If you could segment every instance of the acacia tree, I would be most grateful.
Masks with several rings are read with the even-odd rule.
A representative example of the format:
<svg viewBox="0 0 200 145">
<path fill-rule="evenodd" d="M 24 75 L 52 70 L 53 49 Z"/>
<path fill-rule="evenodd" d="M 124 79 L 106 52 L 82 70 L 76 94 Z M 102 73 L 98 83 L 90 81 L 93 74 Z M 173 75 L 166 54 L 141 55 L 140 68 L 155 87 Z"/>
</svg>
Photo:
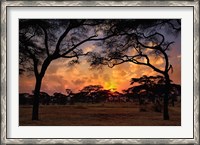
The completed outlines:
<svg viewBox="0 0 200 145">
<path fill-rule="evenodd" d="M 143 75 L 142 77 L 138 78 L 132 78 L 131 81 L 131 85 L 135 84 L 136 83 L 140 84 L 135 86 L 134 86 L 128 89 L 133 91 L 137 90 L 137 92 L 143 89 L 145 89 L 147 94 L 146 94 L 148 99 L 151 99 L 152 102 L 155 103 L 155 97 L 160 95 L 161 98 L 162 95 L 160 94 L 163 93 L 163 87 L 162 87 L 165 82 L 165 81 L 164 77 L 159 75 L 155 76 L 149 76 Z M 170 90 L 171 92 L 172 85 L 170 85 Z M 172 80 L 169 81 L 172 82 Z M 160 91 L 161 93 L 159 93 Z M 140 101 L 140 98 L 139 99 Z"/>
<path fill-rule="evenodd" d="M 90 56 L 89 61 L 91 64 L 91 66 L 106 65 L 111 68 L 117 65 L 124 63 L 130 62 L 134 64 L 141 65 L 149 67 L 158 73 L 165 77 L 165 89 L 164 106 L 163 111 L 164 109 L 163 116 L 164 120 L 169 120 L 168 105 L 168 99 L 170 82 L 169 71 L 173 71 L 173 68 L 169 61 L 168 52 L 170 50 L 170 46 L 175 42 L 168 40 L 171 40 L 167 37 L 173 37 L 180 32 L 181 28 L 181 23 L 179 19 L 170 20 L 166 20 L 162 19 L 163 20 L 111 20 L 109 24 L 109 29 L 107 29 L 105 33 L 109 35 L 113 34 L 116 37 L 111 37 L 110 39 L 106 39 L 103 43 L 97 43 L 98 46 L 102 45 L 104 49 L 99 53 L 91 53 Z M 154 63 L 155 59 L 162 59 L 164 63 L 159 66 Z"/>
<path fill-rule="evenodd" d="M 81 92 L 86 96 L 84 97 L 88 97 L 87 100 L 87 101 L 91 100 L 93 104 L 95 99 L 96 99 L 98 92 L 102 90 L 104 88 L 100 85 L 87 85 L 89 86 L 85 86 L 80 92 Z"/>
<path fill-rule="evenodd" d="M 20 19 L 19 22 L 19 74 L 25 74 L 22 72 L 34 72 L 35 80 L 34 97 L 32 115 L 32 120 L 39 120 L 38 114 L 39 110 L 39 100 L 40 90 L 43 78 L 47 69 L 51 63 L 53 61 L 59 58 L 64 58 L 70 60 L 70 64 L 79 63 L 79 57 L 87 54 L 82 50 L 80 46 L 85 43 L 89 41 L 93 41 L 104 40 L 112 36 L 107 35 L 106 37 L 98 36 L 98 27 L 102 26 L 104 22 L 103 20 L 77 20 L 73 19 L 69 20 L 58 19 L 60 20 L 52 19 L 43 20 L 33 19 Z"/>
</svg>

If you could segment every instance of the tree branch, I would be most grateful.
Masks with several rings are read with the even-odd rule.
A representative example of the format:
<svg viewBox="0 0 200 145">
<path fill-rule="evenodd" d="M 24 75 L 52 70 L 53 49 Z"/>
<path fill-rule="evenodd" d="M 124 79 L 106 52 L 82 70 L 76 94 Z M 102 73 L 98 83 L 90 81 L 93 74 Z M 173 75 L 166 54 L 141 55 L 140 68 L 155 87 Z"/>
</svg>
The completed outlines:
<svg viewBox="0 0 200 145">
<path fill-rule="evenodd" d="M 126 60 L 123 61 L 126 62 L 132 62 L 136 64 L 149 66 L 150 67 L 155 71 L 163 74 L 164 72 L 161 70 L 157 68 L 151 64 L 149 59 L 147 55 L 141 54 L 133 56 L 132 57 L 133 58 L 130 58 Z M 143 57 L 148 61 L 145 63 L 143 62 L 139 62 L 139 61 L 135 59 L 137 57 Z M 124 56 L 127 58 L 131 56 Z"/>
<path fill-rule="evenodd" d="M 174 41 L 169 43 L 168 43 L 165 49 L 163 50 L 166 51 L 171 44 L 176 43 Z"/>
<path fill-rule="evenodd" d="M 77 57 L 78 60 L 79 56 L 85 56 L 89 54 L 89 52 L 82 54 L 78 54 L 75 52 L 77 54 L 69 56 L 64 55 L 66 56 L 60 55 L 60 57 L 65 58 L 70 58 Z"/>
<path fill-rule="evenodd" d="M 34 72 L 36 77 L 38 77 L 39 74 L 38 69 L 38 59 L 34 56 L 36 55 L 32 54 L 30 50 L 29 50 L 27 45 L 25 45 L 26 50 L 29 54 L 33 61 L 33 66 L 34 64 L 33 68 L 34 66 Z"/>
<path fill-rule="evenodd" d="M 115 36 L 115 34 L 113 34 L 102 38 L 92 39 L 88 40 L 90 41 L 94 41 L 105 40 L 111 37 Z"/>
<path fill-rule="evenodd" d="M 76 44 L 71 48 L 59 56 L 64 56 L 71 52 L 76 48 L 82 44 L 86 42 L 92 40 L 90 39 L 98 36 L 96 35 L 92 35 L 94 36 L 91 36 L 86 39 L 82 41 L 77 44 Z"/>
<path fill-rule="evenodd" d="M 43 26 L 39 24 L 39 25 L 43 31 L 45 36 L 45 41 L 44 39 L 45 43 L 45 47 L 47 55 L 49 56 L 49 52 L 48 43 L 48 36 L 47 31 Z"/>
<path fill-rule="evenodd" d="M 129 61 L 124 60 L 123 61 L 116 63 L 115 63 L 111 65 L 110 66 L 108 62 L 108 67 L 112 68 L 116 65 L 118 65 Z"/>
<path fill-rule="evenodd" d="M 163 44 L 164 40 L 165 40 L 163 35 L 157 32 L 148 36 L 145 36 L 144 33 L 137 33 L 143 36 L 144 38 L 148 38 L 158 35 L 162 37 L 162 38 L 161 42 L 156 46 L 161 46 Z M 147 46 L 141 43 L 139 40 L 137 35 L 134 36 L 136 36 L 136 40 L 142 47 L 155 49 L 155 46 Z"/>
<path fill-rule="evenodd" d="M 56 48 L 53 54 L 54 55 L 58 54 L 60 50 L 59 49 L 61 48 L 59 48 L 62 41 L 68 33 L 72 28 L 69 26 L 68 27 L 61 36 L 60 36 L 56 45 Z"/>
</svg>

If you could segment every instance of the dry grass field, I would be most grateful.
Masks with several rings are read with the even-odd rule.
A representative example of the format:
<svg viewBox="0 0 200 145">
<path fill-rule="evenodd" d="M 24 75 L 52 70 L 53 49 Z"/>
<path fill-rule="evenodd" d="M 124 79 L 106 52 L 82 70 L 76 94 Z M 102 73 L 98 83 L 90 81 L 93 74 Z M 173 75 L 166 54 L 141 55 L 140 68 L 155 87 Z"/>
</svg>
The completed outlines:
<svg viewBox="0 0 200 145">
<path fill-rule="evenodd" d="M 22 126 L 181 126 L 181 107 L 179 103 L 174 107 L 169 106 L 169 110 L 170 120 L 163 120 L 162 113 L 156 112 L 152 110 L 150 106 L 147 106 L 147 112 L 140 112 L 139 105 L 132 103 L 106 103 L 104 104 L 86 104 L 64 105 L 50 105 L 40 106 L 40 110 L 39 114 L 40 120 L 36 121 L 32 121 L 31 118 L 32 106 L 27 106 L 29 105 L 19 107 L 19 125 Z"/>
</svg>

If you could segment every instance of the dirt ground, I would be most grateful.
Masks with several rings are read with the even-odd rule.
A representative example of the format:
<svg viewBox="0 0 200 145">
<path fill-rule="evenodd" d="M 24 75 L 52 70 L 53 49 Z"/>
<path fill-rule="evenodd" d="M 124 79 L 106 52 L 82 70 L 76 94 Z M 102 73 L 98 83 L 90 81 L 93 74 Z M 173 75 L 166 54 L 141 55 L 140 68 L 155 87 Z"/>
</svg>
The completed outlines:
<svg viewBox="0 0 200 145">
<path fill-rule="evenodd" d="M 32 106 L 28 105 L 19 107 L 19 125 L 22 126 L 181 126 L 181 108 L 180 104 L 177 104 L 173 107 L 169 106 L 169 110 L 170 120 L 163 120 L 163 114 L 159 112 L 156 112 L 151 109 L 151 106 L 147 106 L 147 112 L 141 112 L 139 105 L 132 103 L 107 103 L 103 104 L 86 104 L 64 105 L 50 105 L 40 106 L 39 113 L 39 121 L 31 121 Z"/>
</svg>

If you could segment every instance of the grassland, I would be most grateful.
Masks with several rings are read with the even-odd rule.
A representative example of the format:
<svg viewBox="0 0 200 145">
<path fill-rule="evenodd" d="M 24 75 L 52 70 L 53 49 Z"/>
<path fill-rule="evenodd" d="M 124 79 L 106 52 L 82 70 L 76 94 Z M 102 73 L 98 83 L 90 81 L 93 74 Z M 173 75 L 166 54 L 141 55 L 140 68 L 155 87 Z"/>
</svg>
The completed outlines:
<svg viewBox="0 0 200 145">
<path fill-rule="evenodd" d="M 147 112 L 141 112 L 139 108 L 140 108 L 138 104 L 132 103 L 107 103 L 103 104 L 86 104 L 64 105 L 50 105 L 40 106 L 39 113 L 39 121 L 31 121 L 32 106 L 28 105 L 22 106 L 19 107 L 19 125 L 22 126 L 181 126 L 181 107 L 179 103 L 174 107 L 169 106 L 170 120 L 163 120 L 163 114 L 159 112 L 156 112 L 151 109 L 151 106 L 147 106 Z"/>
</svg>

